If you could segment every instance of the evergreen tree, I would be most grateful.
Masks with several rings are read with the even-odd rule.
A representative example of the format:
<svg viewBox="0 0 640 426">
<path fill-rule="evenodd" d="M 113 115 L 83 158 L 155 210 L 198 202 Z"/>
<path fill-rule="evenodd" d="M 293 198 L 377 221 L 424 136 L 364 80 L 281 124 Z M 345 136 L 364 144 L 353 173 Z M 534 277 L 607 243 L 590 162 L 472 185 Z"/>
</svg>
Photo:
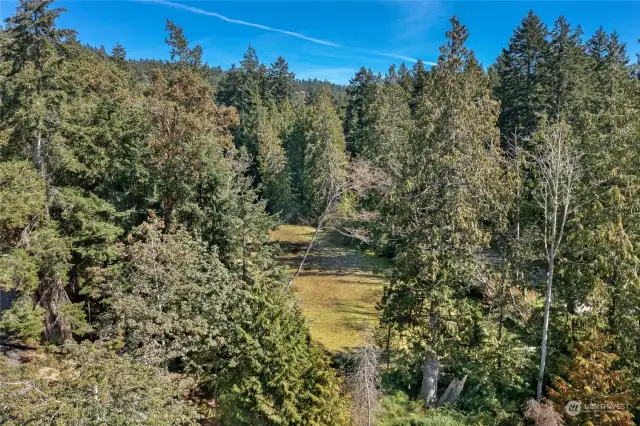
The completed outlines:
<svg viewBox="0 0 640 426">
<path fill-rule="evenodd" d="M 222 408 L 222 417 L 224 424 L 241 425 L 348 425 L 348 407 L 345 400 L 340 397 L 340 381 L 328 364 L 320 348 L 310 341 L 301 312 L 292 303 L 291 295 L 282 285 L 281 277 L 275 280 L 263 275 L 257 279 L 253 287 L 252 305 L 254 314 L 246 321 L 246 329 L 240 344 L 243 350 L 228 373 L 215 384 Z"/>
<path fill-rule="evenodd" d="M 166 44 L 171 48 L 170 55 L 171 60 L 179 64 L 187 64 L 198 68 L 202 63 L 202 49 L 200 45 L 190 48 L 189 43 L 184 34 L 183 29 L 167 19 L 166 24 L 166 31 L 169 33 L 169 37 L 165 40 Z"/>
<path fill-rule="evenodd" d="M 237 108 L 241 103 L 240 83 L 242 76 L 240 69 L 233 63 L 230 68 L 225 73 L 217 87 L 216 95 L 216 99 L 220 104 Z"/>
<path fill-rule="evenodd" d="M 409 94 L 389 75 L 384 83 L 376 87 L 371 107 L 371 123 L 363 132 L 363 149 L 360 157 L 365 167 L 375 169 L 379 174 L 373 188 L 358 195 L 357 211 L 350 227 L 362 229 L 367 236 L 367 242 L 380 249 L 393 250 L 394 238 L 395 220 L 391 213 L 395 210 L 396 194 L 394 184 L 402 179 L 403 165 L 407 160 L 410 150 L 410 138 L 414 129 L 408 102 Z M 373 171 L 365 169 L 365 174 Z"/>
<path fill-rule="evenodd" d="M 140 100 L 141 90 L 136 86 L 124 63 L 100 58 L 97 54 L 78 47 L 74 48 L 73 60 L 67 61 L 64 68 L 67 76 L 65 87 L 68 97 L 61 111 L 63 133 L 75 161 L 69 162 L 72 167 L 58 168 L 59 181 L 67 185 L 87 190 L 113 205 L 118 212 L 118 223 L 128 229 L 145 219 L 149 207 L 153 202 L 153 190 L 147 156 L 149 125 L 148 110 Z"/>
<path fill-rule="evenodd" d="M 291 172 L 291 192 L 294 203 L 294 211 L 298 214 L 304 214 L 302 207 L 303 201 L 306 197 L 305 188 L 303 184 L 305 172 L 305 154 L 307 150 L 307 144 L 306 129 L 308 128 L 310 116 L 308 106 L 302 104 L 294 107 L 290 124 L 283 135 L 283 143 L 286 155 L 288 167 Z"/>
<path fill-rule="evenodd" d="M 612 336 L 611 351 L 620 355 L 620 363 L 635 373 L 639 370 L 634 352 L 638 347 L 638 322 L 632 319 L 637 313 L 638 292 L 636 271 L 639 260 L 637 253 L 639 224 L 631 212 L 636 209 L 639 180 L 636 155 L 633 147 L 639 131 L 637 120 L 638 106 L 628 101 L 634 98 L 633 81 L 629 80 L 624 46 L 619 43 L 615 34 L 608 35 L 598 31 L 588 43 L 591 67 L 589 93 L 590 104 L 586 112 L 585 124 L 575 127 L 580 140 L 581 158 L 583 173 L 577 201 L 581 208 L 572 224 L 562 262 L 573 267 L 563 269 L 559 288 L 566 312 L 566 320 L 558 326 L 564 337 L 563 345 L 568 348 L 587 337 L 586 332 L 595 328 Z"/>
<path fill-rule="evenodd" d="M 70 30 L 56 28 L 55 21 L 65 9 L 50 8 L 52 1 L 38 0 L 26 0 L 20 2 L 15 15 L 7 19 L 7 30 L 8 42 L 3 48 L 3 59 L 10 64 L 7 77 L 2 87 L 2 118 L 4 130 L 10 137 L 8 145 L 5 149 L 5 156 L 11 155 L 31 159 L 44 180 L 49 184 L 51 171 L 59 159 L 54 155 L 62 149 L 55 146 L 58 123 L 55 116 L 60 106 L 59 100 L 63 82 L 60 67 L 66 56 L 68 41 L 73 39 L 75 33 Z"/>
<path fill-rule="evenodd" d="M 154 70 L 152 77 L 152 84 L 148 94 L 149 110 L 151 118 L 151 133 L 149 143 L 152 176 L 156 180 L 161 211 L 166 225 L 170 223 L 174 214 L 185 217 L 201 217 L 201 212 L 194 200 L 198 196 L 197 192 L 209 162 L 221 157 L 224 151 L 232 147 L 230 130 L 237 120 L 234 109 L 220 108 L 213 102 L 213 89 L 198 69 L 181 66 L 180 60 L 174 69 L 168 71 Z M 170 26 L 169 45 L 181 39 L 181 30 Z"/>
<path fill-rule="evenodd" d="M 221 249 L 221 259 L 230 269 L 239 274 L 244 281 L 252 283 L 255 278 L 255 274 L 262 270 L 266 261 L 272 258 L 266 243 L 269 239 L 269 231 L 273 226 L 274 222 L 272 217 L 266 211 L 266 201 L 259 199 L 257 192 L 253 185 L 253 176 L 249 173 L 253 164 L 253 160 L 243 148 L 239 152 L 227 158 L 230 173 L 224 186 L 216 195 L 218 199 L 212 213 L 212 220 L 216 227 L 216 236 L 210 241 Z"/>
<path fill-rule="evenodd" d="M 20 239 L 9 249 L 5 288 L 21 291 L 21 303 L 15 304 L 4 322 L 4 327 L 26 338 L 22 323 L 28 330 L 28 337 L 35 339 L 38 329 L 48 341 L 63 341 L 70 338 L 72 331 L 80 335 L 88 331 L 82 304 L 73 301 L 87 268 L 110 257 L 107 247 L 118 237 L 120 230 L 110 222 L 115 212 L 109 204 L 80 188 L 73 188 L 65 178 L 68 173 L 81 167 L 77 153 L 64 137 L 64 129 L 68 119 L 65 93 L 72 93 L 76 88 L 67 67 L 77 53 L 78 46 L 73 39 L 73 31 L 56 29 L 55 22 L 62 10 L 50 8 L 51 1 L 24 1 L 19 4 L 16 14 L 7 20 L 7 30 L 10 41 L 3 49 L 3 58 L 10 63 L 7 78 L 2 81 L 2 99 L 11 101 L 2 103 L 3 132 L 8 138 L 2 149 L 2 160 L 30 160 L 37 171 L 44 185 L 44 204 L 40 212 L 32 211 L 28 222 L 24 224 Z M 11 281 L 10 276 L 22 276 L 30 283 L 28 287 L 23 287 L 24 279 Z M 43 321 L 41 327 L 35 327 L 39 317 Z"/>
<path fill-rule="evenodd" d="M 233 66 L 227 73 L 220 83 L 217 98 L 222 104 L 235 107 L 238 111 L 241 117 L 255 109 L 257 101 L 261 99 L 260 64 L 255 50 L 250 44 L 244 55 L 239 67 Z"/>
<path fill-rule="evenodd" d="M 244 53 L 242 61 L 240 61 L 240 66 L 242 70 L 248 74 L 252 75 L 258 72 L 259 67 L 260 63 L 257 54 L 256 49 L 249 45 L 246 52 Z"/>
<path fill-rule="evenodd" d="M 593 35 L 586 43 L 586 52 L 589 57 L 595 62 L 597 68 L 601 68 L 604 64 L 605 60 L 608 41 L 608 36 L 601 25 L 599 28 Z"/>
<path fill-rule="evenodd" d="M 164 224 L 152 216 L 150 222 L 146 222 L 134 229 L 128 240 L 127 246 L 118 246 L 119 260 L 112 267 L 94 271 L 92 283 L 94 297 L 100 295 L 107 309 L 101 321 L 113 323 L 113 327 L 103 325 L 102 330 L 114 333 L 111 337 L 124 336 L 124 350 L 142 363 L 166 368 L 171 365 L 180 365 L 185 371 L 196 372 L 207 371 L 215 366 L 217 354 L 222 353 L 230 354 L 234 350 L 227 342 L 232 341 L 238 322 L 233 316 L 248 314 L 246 289 L 232 276 L 214 254 L 209 253 L 204 244 L 190 236 L 185 230 L 180 228 L 163 230 Z"/>
<path fill-rule="evenodd" d="M 556 410 L 564 414 L 568 424 L 582 424 L 617 425 L 628 425 L 633 424 L 630 410 L 633 399 L 628 384 L 628 371 L 619 370 L 614 367 L 615 362 L 618 358 L 616 354 L 608 352 L 605 348 L 608 340 L 606 336 L 596 334 L 576 346 L 571 364 L 564 368 L 564 377 L 555 376 L 553 388 L 549 391 L 550 397 L 556 405 Z M 582 412 L 575 416 L 569 416 L 565 414 L 565 406 L 570 401 L 579 401 L 582 405 Z"/>
<path fill-rule="evenodd" d="M 243 78 L 241 82 L 240 90 L 243 95 L 243 104 L 236 106 L 240 113 L 247 113 L 251 107 L 255 105 L 255 101 L 260 98 L 260 63 L 255 49 L 250 45 L 249 45 L 240 62 L 240 68 Z"/>
<path fill-rule="evenodd" d="M 418 61 L 414 64 L 411 75 L 412 77 L 412 96 L 411 101 L 412 109 L 414 112 L 417 106 L 425 92 L 427 85 L 428 73 L 422 60 L 418 58 Z"/>
<path fill-rule="evenodd" d="M 372 100 L 368 112 L 370 116 L 368 126 L 362 129 L 361 157 L 372 164 L 397 173 L 401 156 L 406 155 L 408 147 L 408 140 L 411 130 L 411 117 L 406 95 L 401 86 L 389 78 L 386 82 L 375 87 Z"/>
<path fill-rule="evenodd" d="M 257 75 L 258 78 L 259 92 L 260 99 L 266 102 L 271 102 L 273 101 L 271 93 L 271 82 L 269 78 L 269 73 L 268 69 L 265 64 L 260 64 Z"/>
<path fill-rule="evenodd" d="M 112 50 L 111 55 L 111 56 L 116 63 L 121 66 L 125 66 L 127 58 L 126 57 L 126 51 L 124 47 L 123 47 L 118 41 Z"/>
<path fill-rule="evenodd" d="M 293 119 L 294 112 L 286 99 L 281 111 L 271 110 L 262 112 L 262 118 L 258 126 L 258 167 L 262 181 L 262 197 L 268 201 L 268 210 L 275 214 L 280 214 L 285 221 L 295 210 L 291 190 L 291 175 L 283 141 L 284 137 L 288 132 L 287 128 Z"/>
<path fill-rule="evenodd" d="M 503 50 L 497 61 L 497 71 L 499 82 L 495 90 L 497 98 L 501 101 L 500 125 L 502 136 L 505 141 L 517 134 L 521 136 L 529 136 L 536 129 L 544 111 L 543 75 L 541 70 L 548 51 L 547 28 L 537 15 L 533 11 L 529 11 L 510 39 L 508 48 Z"/>
<path fill-rule="evenodd" d="M 412 83 L 411 72 L 403 61 L 398 70 L 398 77 L 399 83 L 404 90 L 408 94 L 412 93 Z"/>
<path fill-rule="evenodd" d="M 193 403 L 187 398 L 193 390 L 193 381 L 178 375 L 169 375 L 163 370 L 135 363 L 129 357 L 116 354 L 117 346 L 100 343 L 92 344 L 88 342 L 78 344 L 71 342 L 63 350 L 59 349 L 35 354 L 33 361 L 17 366 L 8 366 L 4 358 L 0 364 L 0 374 L 4 382 L 0 388 L 0 421 L 6 425 L 43 424 L 58 425 L 107 423 L 114 424 L 142 425 L 151 423 L 158 425 L 197 425 L 201 417 Z"/>
<path fill-rule="evenodd" d="M 586 67 L 585 47 L 581 38 L 583 33 L 579 25 L 574 30 L 562 15 L 555 23 L 551 31 L 548 52 L 544 64 L 543 77 L 544 81 L 547 115 L 550 120 L 557 121 L 565 118 L 572 122 L 578 118 L 580 109 L 584 104 Z"/>
<path fill-rule="evenodd" d="M 310 108 L 308 126 L 305 132 L 304 173 L 302 184 L 304 195 L 303 199 L 306 216 L 314 220 L 320 217 L 328 206 L 334 201 L 346 176 L 346 164 L 345 141 L 340 120 L 333 105 L 330 92 L 322 89 L 315 98 Z"/>
<path fill-rule="evenodd" d="M 392 64 L 389 68 L 386 75 L 384 79 L 385 83 L 394 84 L 392 83 L 398 84 L 399 82 L 398 74 L 396 70 L 396 65 Z"/>
<path fill-rule="evenodd" d="M 38 341 L 42 332 L 45 309 L 33 303 L 32 298 L 39 285 L 38 273 L 39 260 L 27 245 L 31 230 L 35 223 L 34 219 L 42 215 L 46 201 L 44 183 L 33 166 L 25 161 L 0 162 L 0 197 L 3 201 L 0 210 L 0 253 L 0 289 L 4 291 L 16 291 L 19 295 L 12 308 L 4 313 L 0 325 L 5 330 L 26 341 Z"/>
<path fill-rule="evenodd" d="M 348 151 L 353 155 L 357 155 L 363 151 L 364 138 L 363 134 L 370 125 L 371 104 L 373 100 L 373 94 L 378 83 L 372 71 L 363 67 L 356 74 L 350 81 L 347 91 L 348 100 L 346 109 L 345 128 L 345 132 Z"/>
<path fill-rule="evenodd" d="M 415 113 L 418 120 L 400 182 L 399 204 L 393 213 L 396 225 L 396 253 L 390 286 L 385 290 L 383 322 L 393 324 L 412 348 L 422 353 L 422 382 L 420 394 L 426 406 L 435 406 L 441 359 L 447 352 L 448 345 L 471 338 L 466 333 L 465 319 L 471 315 L 472 309 L 466 297 L 475 284 L 474 272 L 478 267 L 478 252 L 490 242 L 485 224 L 500 191 L 494 184 L 500 174 L 500 156 L 497 148 L 498 132 L 495 123 L 497 119 L 497 103 L 490 98 L 488 81 L 471 52 L 466 49 L 467 30 L 453 17 L 451 30 L 447 32 L 447 43 L 441 47 L 441 55 Z M 453 318 L 445 313 L 452 311 L 457 312 Z"/>
<path fill-rule="evenodd" d="M 268 71 L 270 90 L 270 94 L 278 105 L 282 104 L 287 100 L 291 100 L 294 89 L 295 74 L 289 71 L 288 65 L 286 61 L 283 57 L 279 56 L 276 61 L 272 63 Z"/>
</svg>

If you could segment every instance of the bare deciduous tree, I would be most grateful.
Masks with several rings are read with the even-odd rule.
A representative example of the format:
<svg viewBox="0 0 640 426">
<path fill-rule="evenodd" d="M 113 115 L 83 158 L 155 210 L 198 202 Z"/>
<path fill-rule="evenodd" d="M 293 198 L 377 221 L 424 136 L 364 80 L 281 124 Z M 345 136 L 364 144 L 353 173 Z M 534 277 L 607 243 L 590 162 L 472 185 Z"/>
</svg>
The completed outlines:
<svg viewBox="0 0 640 426">
<path fill-rule="evenodd" d="M 555 261 L 558 251 L 563 239 L 566 222 L 570 213 L 579 172 L 578 158 L 573 153 L 571 145 L 571 131 L 569 126 L 563 123 L 559 123 L 544 129 L 540 133 L 543 143 L 540 155 L 537 159 L 537 167 L 540 174 L 540 189 L 536 199 L 543 212 L 543 227 L 544 251 L 548 269 L 547 270 L 545 301 L 540 363 L 536 397 L 537 401 L 541 400 L 545 369 L 547 350 L 548 331 Z"/>
<path fill-rule="evenodd" d="M 376 424 L 377 416 L 379 414 L 380 402 L 382 394 L 381 387 L 381 380 L 379 369 L 380 349 L 375 345 L 372 331 L 366 324 L 363 331 L 364 339 L 363 347 L 359 348 L 355 356 L 355 364 L 354 369 L 350 376 L 349 383 L 351 390 L 353 401 L 352 419 L 355 426 L 372 426 Z"/>
<path fill-rule="evenodd" d="M 375 188 L 380 191 L 388 191 L 389 181 L 385 173 L 381 169 L 373 167 L 364 160 L 351 160 L 347 166 L 348 175 L 342 182 L 331 185 L 330 190 L 323 190 L 326 198 L 324 210 L 317 220 L 315 232 L 295 273 L 289 280 L 288 285 L 290 286 L 295 278 L 300 274 L 319 232 L 324 228 L 334 230 L 342 234 L 366 242 L 370 241 L 366 230 L 360 228 L 345 226 L 353 217 L 345 218 L 338 212 L 338 208 L 346 194 L 353 194 L 358 197 Z M 356 219 L 360 221 L 373 221 L 377 216 L 377 212 L 358 212 Z"/>
<path fill-rule="evenodd" d="M 541 403 L 535 400 L 531 400 L 527 403 L 527 407 L 525 413 L 525 417 L 532 419 L 536 426 L 564 426 L 565 422 L 560 414 L 554 410 L 553 406 L 549 402 Z"/>
</svg>

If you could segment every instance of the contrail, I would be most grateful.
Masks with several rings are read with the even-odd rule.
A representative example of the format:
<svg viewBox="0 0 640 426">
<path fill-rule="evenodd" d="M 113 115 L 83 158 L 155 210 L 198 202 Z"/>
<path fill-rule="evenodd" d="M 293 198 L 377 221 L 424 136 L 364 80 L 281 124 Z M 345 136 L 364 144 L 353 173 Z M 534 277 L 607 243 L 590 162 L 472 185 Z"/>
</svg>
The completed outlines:
<svg viewBox="0 0 640 426">
<path fill-rule="evenodd" d="M 361 49 L 341 46 L 351 50 L 367 54 L 383 56 L 393 58 L 399 59 L 410 62 L 417 62 L 417 59 L 410 57 L 402 55 L 390 53 Z M 430 65 L 437 65 L 433 62 L 424 62 L 425 64 Z"/>
<path fill-rule="evenodd" d="M 261 29 L 268 31 L 276 32 L 315 43 L 337 48 L 343 48 L 364 53 L 395 58 L 416 63 L 416 59 L 406 56 L 390 53 L 353 48 L 329 41 L 315 38 L 299 33 L 241 20 L 233 19 L 221 14 L 175 2 L 167 0 L 135 0 L 141 2 L 154 3 L 185 10 L 202 15 L 214 17 L 230 23 L 248 26 Z"/>
</svg>

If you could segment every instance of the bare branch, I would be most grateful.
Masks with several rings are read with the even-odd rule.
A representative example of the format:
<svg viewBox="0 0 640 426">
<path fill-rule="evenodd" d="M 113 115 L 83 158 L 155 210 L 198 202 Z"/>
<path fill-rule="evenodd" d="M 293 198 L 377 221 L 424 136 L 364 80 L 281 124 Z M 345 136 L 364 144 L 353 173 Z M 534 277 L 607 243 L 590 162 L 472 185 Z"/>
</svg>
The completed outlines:
<svg viewBox="0 0 640 426">
<path fill-rule="evenodd" d="M 379 371 L 380 349 L 375 345 L 372 331 L 366 323 L 363 331 L 364 339 L 364 344 L 357 352 L 355 356 L 355 367 L 349 379 L 349 383 L 353 399 L 352 419 L 355 426 L 372 426 L 376 424 L 377 416 L 379 414 L 380 402 L 382 396 L 381 385 L 381 379 Z"/>
<path fill-rule="evenodd" d="M 525 417 L 532 419 L 536 426 L 561 426 L 565 425 L 565 422 L 560 414 L 555 411 L 549 403 L 541 403 L 535 400 L 531 400 L 527 403 L 527 407 L 525 413 Z"/>
<path fill-rule="evenodd" d="M 354 220 L 364 222 L 377 219 L 377 213 L 371 212 L 360 212 L 351 217 L 347 218 L 337 215 L 336 211 L 346 194 L 353 193 L 359 196 L 363 196 L 370 191 L 374 190 L 388 193 L 391 187 L 390 179 L 382 169 L 373 167 L 364 160 L 354 159 L 347 166 L 347 177 L 341 182 L 334 182 L 327 188 L 321 188 L 320 192 L 326 192 L 327 198 L 325 207 L 316 224 L 316 229 L 304 255 L 295 273 L 286 284 L 290 287 L 295 278 L 300 274 L 319 232 L 328 223 L 332 224 L 329 229 L 336 230 L 343 235 L 359 239 L 364 242 L 369 242 L 369 237 L 362 228 L 345 225 Z"/>
<path fill-rule="evenodd" d="M 579 158 L 572 153 L 571 128 L 562 122 L 546 128 L 540 133 L 543 141 L 542 151 L 536 161 L 541 178 L 540 181 L 541 187 L 536 199 L 543 212 L 543 231 L 545 255 L 547 262 L 547 277 L 540 363 L 536 397 L 538 402 L 541 399 L 546 360 L 549 318 L 552 298 L 552 289 L 556 256 L 563 239 L 566 223 L 571 210 L 576 185 L 579 175 Z"/>
</svg>

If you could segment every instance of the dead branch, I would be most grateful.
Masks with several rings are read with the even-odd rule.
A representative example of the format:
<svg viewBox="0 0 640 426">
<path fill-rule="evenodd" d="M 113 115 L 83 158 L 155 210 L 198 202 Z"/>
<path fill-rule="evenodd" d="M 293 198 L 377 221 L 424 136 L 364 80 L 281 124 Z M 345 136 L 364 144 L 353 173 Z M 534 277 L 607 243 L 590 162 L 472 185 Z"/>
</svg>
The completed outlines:
<svg viewBox="0 0 640 426">
<path fill-rule="evenodd" d="M 525 417 L 532 419 L 536 426 L 562 426 L 566 424 L 562 416 L 554 410 L 553 406 L 549 402 L 541 403 L 535 400 L 531 400 L 527 403 L 527 407 L 525 413 Z"/>
<path fill-rule="evenodd" d="M 375 345 L 372 331 L 366 324 L 363 331 L 364 339 L 364 344 L 357 352 L 355 356 L 355 367 L 349 379 L 350 386 L 353 399 L 352 419 L 355 426 L 372 426 L 376 424 L 377 416 L 379 414 L 380 402 L 382 396 L 381 383 L 381 379 L 379 369 L 380 349 Z"/>
</svg>

